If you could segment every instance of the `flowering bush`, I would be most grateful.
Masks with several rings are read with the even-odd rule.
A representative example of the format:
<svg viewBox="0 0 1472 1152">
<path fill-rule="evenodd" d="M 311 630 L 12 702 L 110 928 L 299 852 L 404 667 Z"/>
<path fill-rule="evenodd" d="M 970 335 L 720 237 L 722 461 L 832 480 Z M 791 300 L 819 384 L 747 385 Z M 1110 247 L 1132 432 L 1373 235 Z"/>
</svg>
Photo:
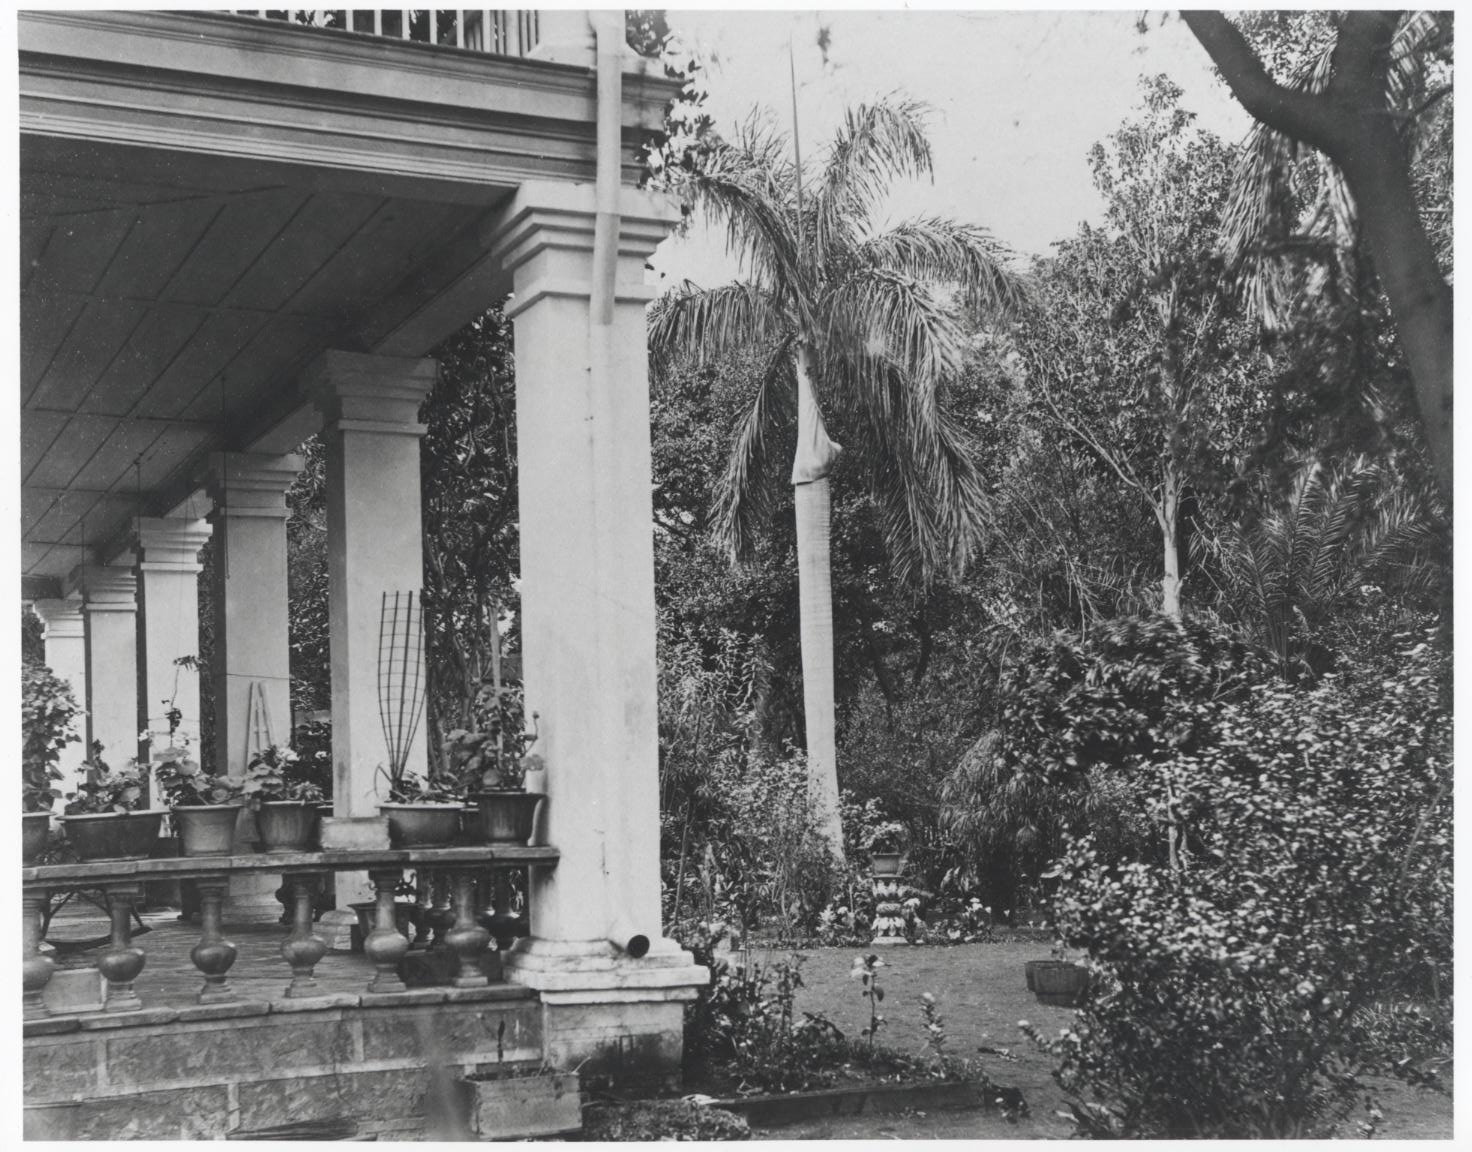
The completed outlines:
<svg viewBox="0 0 1472 1152">
<path fill-rule="evenodd" d="M 84 763 L 85 773 L 75 792 L 68 793 L 64 810 L 66 815 L 95 815 L 139 810 L 145 801 L 145 779 L 136 765 L 132 762 L 125 768 L 113 770 L 101 758 L 103 747 L 100 742 L 94 741 L 91 748 L 91 758 Z"/>
<path fill-rule="evenodd" d="M 1307 692 L 1282 683 L 1216 706 L 1193 701 L 1198 712 L 1213 706 L 1214 733 L 1162 765 L 1148 800 L 1157 823 L 1174 831 L 1174 859 L 1113 863 L 1086 838 L 1073 842 L 1057 867 L 1056 923 L 1070 946 L 1087 949 L 1099 977 L 1072 1029 L 1044 1044 L 1060 1061 L 1055 1076 L 1074 1097 L 1078 1122 L 1093 1134 L 1134 1137 L 1308 1137 L 1331 1132 L 1366 1097 L 1360 1074 L 1375 1068 L 1415 1076 L 1413 1063 L 1388 1057 L 1366 1009 L 1415 983 L 1448 987 L 1451 973 L 1451 717 L 1445 692 L 1449 659 L 1421 636 L 1402 636 L 1395 674 L 1331 675 Z"/>
</svg>

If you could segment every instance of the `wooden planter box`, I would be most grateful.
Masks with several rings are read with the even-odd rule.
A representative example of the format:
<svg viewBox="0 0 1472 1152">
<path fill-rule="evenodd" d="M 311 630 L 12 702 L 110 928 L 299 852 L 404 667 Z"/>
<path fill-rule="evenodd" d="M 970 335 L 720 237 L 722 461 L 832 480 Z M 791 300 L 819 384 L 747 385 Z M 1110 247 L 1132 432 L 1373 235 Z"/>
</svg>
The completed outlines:
<svg viewBox="0 0 1472 1152">
<path fill-rule="evenodd" d="M 470 1091 L 470 1128 L 479 1140 L 499 1140 L 562 1135 L 582 1129 L 579 1074 L 571 1072 L 495 1075 L 485 1079 L 471 1079 L 466 1082 Z"/>
</svg>

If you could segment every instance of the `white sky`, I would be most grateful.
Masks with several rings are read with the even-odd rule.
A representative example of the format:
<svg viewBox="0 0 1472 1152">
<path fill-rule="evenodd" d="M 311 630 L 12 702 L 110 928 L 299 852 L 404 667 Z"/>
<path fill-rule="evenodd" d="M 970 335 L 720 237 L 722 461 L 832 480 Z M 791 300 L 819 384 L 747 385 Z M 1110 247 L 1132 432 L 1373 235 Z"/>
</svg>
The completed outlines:
<svg viewBox="0 0 1472 1152">
<path fill-rule="evenodd" d="M 845 107 L 898 90 L 931 106 L 930 138 L 935 159 L 935 183 L 900 186 L 890 211 L 893 218 L 929 211 L 980 224 L 1019 253 L 1038 253 L 1103 211 L 1087 170 L 1087 150 L 1117 127 L 1139 102 L 1139 78 L 1165 71 L 1184 90 L 1183 105 L 1198 114 L 1198 122 L 1234 142 L 1246 132 L 1249 120 L 1211 71 L 1205 54 L 1181 21 L 1152 16 L 1147 34 L 1136 32 L 1136 9 L 1105 11 L 742 11 L 670 10 L 669 23 L 702 58 L 716 57 L 708 75 L 708 108 L 720 131 L 728 131 L 756 105 L 767 107 L 785 131 L 792 127 L 788 43 L 793 42 L 804 164 L 831 135 Z M 687 276 L 704 286 L 732 277 L 736 266 L 724 256 L 723 237 L 694 234 L 664 243 L 652 262 L 668 283 Z M 832 33 L 826 64 L 815 42 L 820 21 Z"/>
</svg>

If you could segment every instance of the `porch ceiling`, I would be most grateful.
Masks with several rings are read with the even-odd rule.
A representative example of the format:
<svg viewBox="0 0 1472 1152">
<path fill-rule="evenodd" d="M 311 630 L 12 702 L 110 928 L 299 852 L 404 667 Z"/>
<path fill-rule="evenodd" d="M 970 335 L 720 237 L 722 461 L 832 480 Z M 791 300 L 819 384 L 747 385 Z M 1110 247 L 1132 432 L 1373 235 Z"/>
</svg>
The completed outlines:
<svg viewBox="0 0 1472 1152">
<path fill-rule="evenodd" d="M 63 576 L 85 559 L 87 548 L 110 539 L 131 515 L 156 513 L 158 500 L 188 495 L 187 466 L 208 449 L 246 447 L 266 429 L 300 368 L 326 347 L 365 348 L 364 319 L 485 213 L 485 207 L 307 186 L 268 178 L 253 182 L 204 158 L 175 154 L 166 165 L 137 149 L 92 143 L 27 140 L 22 145 L 21 296 L 21 441 L 23 572 L 29 576 Z"/>
<path fill-rule="evenodd" d="M 589 68 L 482 55 L 204 13 L 26 12 L 20 17 L 21 375 L 22 572 L 28 595 L 55 594 L 75 565 L 111 561 L 124 546 L 130 517 L 175 513 L 192 498 L 205 455 L 214 450 L 288 451 L 315 428 L 315 415 L 297 388 L 300 371 L 325 348 L 418 357 L 493 301 L 495 273 L 482 242 L 486 224 L 523 179 L 592 180 L 594 165 L 594 76 Z M 651 74 L 625 80 L 625 180 L 635 178 L 637 149 L 675 87 Z"/>
</svg>

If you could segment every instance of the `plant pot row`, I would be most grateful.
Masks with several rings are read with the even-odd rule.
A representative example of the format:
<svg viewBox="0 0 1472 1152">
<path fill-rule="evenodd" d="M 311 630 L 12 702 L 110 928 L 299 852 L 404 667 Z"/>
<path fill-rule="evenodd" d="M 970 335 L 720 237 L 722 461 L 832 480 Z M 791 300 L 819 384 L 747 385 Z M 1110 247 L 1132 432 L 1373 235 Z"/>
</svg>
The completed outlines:
<svg viewBox="0 0 1472 1152">
<path fill-rule="evenodd" d="M 391 841 L 396 848 L 444 847 L 454 842 L 463 833 L 471 842 L 498 844 L 525 844 L 530 839 L 541 794 L 521 792 L 486 792 L 473 795 L 474 809 L 457 804 L 385 804 L 379 806 L 389 825 Z M 165 813 L 161 810 L 61 817 L 67 838 L 81 861 L 146 859 L 152 854 Z M 310 850 L 322 805 L 303 801 L 263 802 L 255 811 L 261 851 L 283 853 Z M 232 854 L 240 803 L 172 809 L 180 831 L 184 856 L 211 856 Z M 45 845 L 49 814 L 39 813 L 24 815 L 23 861 L 28 865 L 37 859 Z"/>
</svg>

